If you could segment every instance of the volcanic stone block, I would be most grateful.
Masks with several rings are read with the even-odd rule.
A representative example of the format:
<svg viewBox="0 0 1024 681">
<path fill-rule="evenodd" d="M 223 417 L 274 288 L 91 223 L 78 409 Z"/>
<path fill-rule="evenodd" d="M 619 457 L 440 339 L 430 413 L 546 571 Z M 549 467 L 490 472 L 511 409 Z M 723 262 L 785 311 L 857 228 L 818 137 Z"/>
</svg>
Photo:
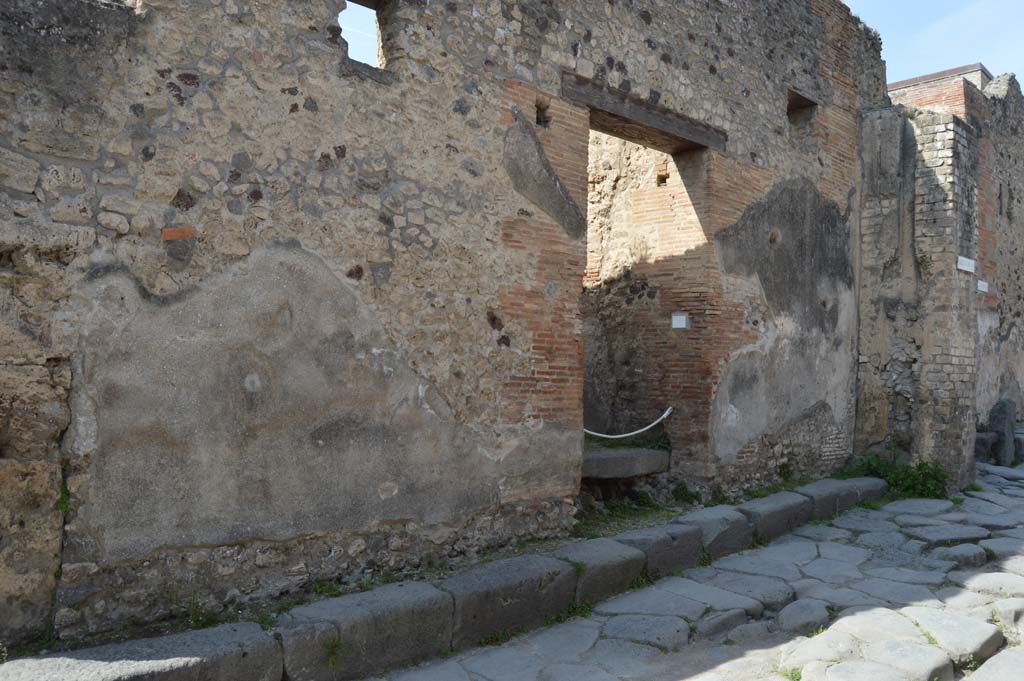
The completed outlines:
<svg viewBox="0 0 1024 681">
<path fill-rule="evenodd" d="M 642 573 L 647 558 L 642 551 L 610 539 L 600 538 L 586 541 L 560 548 L 552 553 L 554 557 L 570 562 L 574 567 L 577 577 L 575 599 L 577 603 L 596 603 L 627 590 L 631 582 Z"/>
<path fill-rule="evenodd" d="M 994 449 L 996 463 L 1002 466 L 1010 466 L 1014 462 L 1015 450 L 1016 404 L 1012 400 L 1002 399 L 995 403 L 990 412 L 988 421 L 989 431 L 997 434 L 997 440 Z"/>
<path fill-rule="evenodd" d="M 812 519 L 817 520 L 829 519 L 841 512 L 848 510 L 857 504 L 860 496 L 857 486 L 846 481 L 827 479 L 822 479 L 795 489 L 794 492 L 810 498 L 812 502 Z"/>
<path fill-rule="evenodd" d="M 887 483 L 882 479 L 870 477 L 859 477 L 845 480 L 846 483 L 853 486 L 858 492 L 859 497 L 859 502 L 875 500 L 881 499 L 885 494 L 887 490 Z"/>
<path fill-rule="evenodd" d="M 25 658 L 9 661 L 0 667 L 0 677 L 5 681 L 40 681 L 46 679 L 59 679 L 63 681 L 190 681 L 197 679 L 215 679 L 219 681 L 279 681 L 283 675 L 281 653 L 273 637 L 254 623 L 237 623 L 172 635 L 143 639 L 39 657 Z"/>
<path fill-rule="evenodd" d="M 383 670 L 427 659 L 449 649 L 452 635 L 452 596 L 426 583 L 403 582 L 298 607 L 292 610 L 280 631 L 288 676 L 292 681 L 311 681 L 361 678 Z"/>
<path fill-rule="evenodd" d="M 571 564 L 548 556 L 530 555 L 496 561 L 475 567 L 440 582 L 437 586 L 454 597 L 454 616 L 452 646 L 462 648 L 477 645 L 482 639 L 503 630 L 539 627 L 548 618 L 561 612 L 574 602 L 577 581 Z"/>
<path fill-rule="evenodd" d="M 976 460 L 983 462 L 991 462 L 993 459 L 993 450 L 999 439 L 999 434 L 994 432 L 989 431 L 987 432 L 978 432 L 975 436 L 975 444 L 974 448 Z"/>
<path fill-rule="evenodd" d="M 614 537 L 615 540 L 640 550 L 645 554 L 647 570 L 654 576 L 665 576 L 676 570 L 694 567 L 699 563 L 702 553 L 702 534 L 700 528 L 694 526 L 670 524 L 625 532 Z"/>
<path fill-rule="evenodd" d="M 666 451 L 637 448 L 611 448 L 585 452 L 583 457 L 582 478 L 615 479 L 634 477 L 667 471 L 670 463 L 670 453 Z"/>
<path fill-rule="evenodd" d="M 780 492 L 764 498 L 749 500 L 736 508 L 747 517 L 754 529 L 755 536 L 762 539 L 774 539 L 805 523 L 810 519 L 812 511 L 812 501 L 805 496 L 791 492 Z"/>
<path fill-rule="evenodd" d="M 703 547 L 712 557 L 717 558 L 749 548 L 753 538 L 753 530 L 746 516 L 731 506 L 716 506 L 692 512 L 674 519 L 673 523 L 698 527 L 701 531 Z"/>
</svg>

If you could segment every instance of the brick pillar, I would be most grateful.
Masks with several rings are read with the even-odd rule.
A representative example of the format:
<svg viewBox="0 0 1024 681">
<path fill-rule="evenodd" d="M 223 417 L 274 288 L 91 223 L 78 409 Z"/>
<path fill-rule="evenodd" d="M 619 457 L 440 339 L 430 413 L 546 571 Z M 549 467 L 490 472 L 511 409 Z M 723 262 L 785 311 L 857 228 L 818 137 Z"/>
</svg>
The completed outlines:
<svg viewBox="0 0 1024 681">
<path fill-rule="evenodd" d="M 971 128 L 952 114 L 919 114 L 913 121 L 918 147 L 915 186 L 915 249 L 921 270 L 922 292 L 921 372 L 915 399 L 919 408 L 915 419 L 913 452 L 915 459 L 932 460 L 942 464 L 950 474 L 952 483 L 961 487 L 971 482 L 974 470 L 975 396 L 977 327 L 976 320 L 976 275 L 958 269 L 958 256 L 977 259 L 977 149 Z"/>
</svg>

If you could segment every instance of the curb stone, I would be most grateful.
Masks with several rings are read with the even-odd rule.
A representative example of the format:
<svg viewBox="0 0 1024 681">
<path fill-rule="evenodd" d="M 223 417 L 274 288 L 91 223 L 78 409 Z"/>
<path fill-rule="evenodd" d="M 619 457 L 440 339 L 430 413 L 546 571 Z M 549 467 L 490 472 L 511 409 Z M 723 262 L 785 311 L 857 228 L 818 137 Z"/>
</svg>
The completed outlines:
<svg viewBox="0 0 1024 681">
<path fill-rule="evenodd" d="M 494 634 L 538 627 L 573 604 L 599 601 L 625 591 L 645 567 L 663 575 L 698 564 L 704 550 L 717 559 L 748 548 L 752 537 L 774 539 L 813 518 L 845 511 L 862 501 L 883 497 L 887 484 L 872 477 L 839 481 L 825 479 L 791 492 L 781 492 L 734 507 L 709 507 L 677 517 L 669 524 L 563 546 L 548 555 L 524 555 L 475 566 L 437 583 L 403 582 L 300 606 L 280 617 L 272 634 L 249 622 L 11 661 L 0 667 L 0 681 L 195 681 L 283 681 L 309 681 L 353 679 L 416 662 L 448 650 L 469 647 Z M 793 599 L 794 593 L 770 590 L 778 580 L 735 574 L 732 592 L 756 591 L 777 609 Z M 1024 585 L 1001 583 L 990 587 L 1001 595 L 1024 595 Z"/>
</svg>

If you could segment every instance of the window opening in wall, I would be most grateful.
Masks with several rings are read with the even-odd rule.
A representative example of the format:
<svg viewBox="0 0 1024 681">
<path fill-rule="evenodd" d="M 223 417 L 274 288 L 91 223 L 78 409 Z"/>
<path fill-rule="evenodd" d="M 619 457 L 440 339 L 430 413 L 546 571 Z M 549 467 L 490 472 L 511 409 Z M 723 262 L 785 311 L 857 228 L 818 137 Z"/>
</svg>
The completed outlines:
<svg viewBox="0 0 1024 681">
<path fill-rule="evenodd" d="M 348 55 L 350 59 L 381 69 L 385 68 L 384 60 L 381 48 L 381 42 L 378 12 L 375 5 L 368 2 L 364 4 L 350 0 L 346 8 L 339 13 L 338 22 L 342 32 L 342 36 L 348 44 Z"/>
<path fill-rule="evenodd" d="M 666 186 L 670 175 L 666 172 L 660 172 L 656 174 L 656 185 L 660 187 Z"/>
<path fill-rule="evenodd" d="M 811 100 L 792 89 L 789 89 L 787 103 L 787 115 L 790 125 L 795 128 L 803 128 L 813 120 L 817 105 L 813 100 Z"/>
<path fill-rule="evenodd" d="M 547 128 L 550 124 L 552 120 L 550 112 L 550 102 L 538 99 L 535 104 L 536 112 L 536 124 L 541 127 Z"/>
</svg>

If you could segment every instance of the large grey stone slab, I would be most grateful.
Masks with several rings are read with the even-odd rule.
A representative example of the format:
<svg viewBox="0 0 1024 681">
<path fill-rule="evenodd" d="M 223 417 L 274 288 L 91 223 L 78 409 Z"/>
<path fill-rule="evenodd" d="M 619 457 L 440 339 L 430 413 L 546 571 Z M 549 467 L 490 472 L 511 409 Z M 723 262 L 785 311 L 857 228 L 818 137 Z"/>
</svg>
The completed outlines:
<svg viewBox="0 0 1024 681">
<path fill-rule="evenodd" d="M 719 558 L 749 548 L 753 539 L 753 530 L 746 516 L 731 506 L 716 506 L 692 512 L 674 519 L 674 523 L 697 526 L 701 531 L 703 547 L 712 557 Z"/>
<path fill-rule="evenodd" d="M 573 566 L 565 562 L 548 556 L 533 555 L 510 558 L 480 565 L 455 575 L 439 583 L 439 588 L 451 594 L 454 599 L 454 613 L 452 645 L 457 648 L 475 645 L 483 638 L 500 631 L 540 626 L 547 618 L 563 611 L 574 602 L 576 582 Z"/>
<path fill-rule="evenodd" d="M 973 543 L 990 536 L 990 532 L 983 528 L 969 525 L 948 524 L 944 525 L 904 528 L 904 533 L 925 543 L 926 547 L 934 547 L 940 545 L 947 545 L 963 543 Z"/>
<path fill-rule="evenodd" d="M 869 501 L 875 501 L 883 498 L 888 489 L 887 483 L 882 479 L 870 477 L 847 478 L 845 482 L 857 490 L 860 502 Z"/>
<path fill-rule="evenodd" d="M 951 547 L 939 546 L 932 550 L 929 556 L 934 559 L 952 562 L 961 567 L 967 566 L 974 567 L 982 565 L 986 562 L 987 558 L 985 552 L 979 545 L 971 544 L 960 544 Z"/>
<path fill-rule="evenodd" d="M 917 570 L 901 567 L 882 567 L 865 570 L 868 576 L 913 584 L 918 584 L 930 586 L 937 586 L 943 584 L 946 580 L 944 571 L 933 571 Z"/>
<path fill-rule="evenodd" d="M 1008 599 L 1001 599 L 991 604 L 994 613 L 998 618 L 999 623 L 1011 632 L 1015 633 L 1018 638 L 1024 633 L 1024 598 L 1012 598 Z"/>
<path fill-rule="evenodd" d="M 793 535 L 819 542 L 831 542 L 847 540 L 852 537 L 852 533 L 848 530 L 821 524 L 810 524 L 799 527 L 793 531 Z"/>
<path fill-rule="evenodd" d="M 272 636 L 253 623 L 237 623 L 177 634 L 126 642 L 38 657 L 15 659 L 0 665 L 0 680 L 11 681 L 194 681 L 200 679 L 215 679 L 219 681 L 280 681 L 283 673 L 281 652 Z"/>
<path fill-rule="evenodd" d="M 860 654 L 860 642 L 849 634 L 832 628 L 812 638 L 797 640 L 787 645 L 783 650 L 779 667 L 783 669 L 800 669 L 809 663 L 816 661 L 838 662 L 858 658 Z"/>
<path fill-rule="evenodd" d="M 909 681 L 954 681 L 954 668 L 949 656 L 935 646 L 899 640 L 885 640 L 865 644 L 862 648 L 862 654 L 866 660 L 882 664 L 902 672 Z"/>
<path fill-rule="evenodd" d="M 613 617 L 606 622 L 602 630 L 603 636 L 656 646 L 663 649 L 677 650 L 689 643 L 690 625 L 686 620 L 674 616 L 658 615 L 622 615 Z"/>
<path fill-rule="evenodd" d="M 785 631 L 805 634 L 816 631 L 820 627 L 826 625 L 829 620 L 829 613 L 826 602 L 815 599 L 805 599 L 801 598 L 785 606 L 778 614 L 777 621 L 779 628 Z"/>
<path fill-rule="evenodd" d="M 939 607 L 940 603 L 929 589 L 923 586 L 903 583 L 884 579 L 871 578 L 863 581 L 851 584 L 851 588 L 858 590 L 888 602 L 901 605 L 923 605 Z"/>
<path fill-rule="evenodd" d="M 471 678 L 475 680 L 482 678 L 491 681 L 537 681 L 540 673 L 545 665 L 545 661 L 541 658 L 528 652 L 510 646 L 503 646 L 494 648 L 486 648 L 469 654 L 460 661 L 462 666 L 471 673 Z"/>
<path fill-rule="evenodd" d="M 779 492 L 763 498 L 750 500 L 738 506 L 737 510 L 746 515 L 754 529 L 755 536 L 764 539 L 774 539 L 807 522 L 811 518 L 812 504 L 810 499 L 802 495 L 791 492 Z"/>
<path fill-rule="evenodd" d="M 806 576 L 832 584 L 846 584 L 864 579 L 863 575 L 856 565 L 848 562 L 822 558 L 809 563 L 801 568 Z"/>
<path fill-rule="evenodd" d="M 1024 518 L 1017 512 L 1008 512 L 998 515 L 994 515 L 975 513 L 966 513 L 963 522 L 970 525 L 979 526 L 989 530 L 1003 530 L 1012 529 L 1024 524 Z"/>
<path fill-rule="evenodd" d="M 811 598 L 824 601 L 836 608 L 846 608 L 860 606 L 885 606 L 885 601 L 846 587 L 836 587 L 822 582 L 816 579 L 804 579 L 792 584 L 799 598 Z"/>
<path fill-rule="evenodd" d="M 854 608 L 844 611 L 832 625 L 832 629 L 845 632 L 864 642 L 899 640 L 923 644 L 928 642 L 911 620 L 889 609 L 881 607 L 871 607 L 869 608 Z"/>
<path fill-rule="evenodd" d="M 971 514 L 994 515 L 1008 514 L 1008 507 L 979 498 L 968 495 L 959 506 L 959 510 L 965 513 Z"/>
<path fill-rule="evenodd" d="M 988 430 L 998 436 L 993 447 L 994 459 L 1001 466 L 1011 466 L 1015 456 L 1015 441 L 1016 403 L 1009 399 L 1000 399 L 992 407 L 988 416 Z"/>
<path fill-rule="evenodd" d="M 900 528 L 891 521 L 892 514 L 864 509 L 854 509 L 831 521 L 833 526 L 856 532 L 885 532 L 896 531 Z"/>
<path fill-rule="evenodd" d="M 883 506 L 882 510 L 895 515 L 906 514 L 929 516 L 948 512 L 954 509 L 954 505 L 951 501 L 943 499 L 903 499 L 895 501 Z"/>
<path fill-rule="evenodd" d="M 325 600 L 297 607 L 290 611 L 277 632 L 281 636 L 286 673 L 295 681 L 359 678 L 391 668 L 429 659 L 449 649 L 451 644 L 453 599 L 450 595 L 424 582 L 403 582 L 384 586 L 368 591 Z"/>
<path fill-rule="evenodd" d="M 973 660 L 982 661 L 990 657 L 1002 646 L 1004 639 L 1002 632 L 994 625 L 954 612 L 926 607 L 909 607 L 901 609 L 901 613 L 915 622 L 921 629 L 929 634 L 938 646 L 944 650 L 954 662 L 960 664 Z"/>
<path fill-rule="evenodd" d="M 470 681 L 468 674 L 459 664 L 453 661 L 442 661 L 406 671 L 390 677 L 391 681 Z"/>
<path fill-rule="evenodd" d="M 643 552 L 635 548 L 610 539 L 600 538 L 572 544 L 553 551 L 551 555 L 571 563 L 577 575 L 577 583 L 575 597 L 577 603 L 595 603 L 620 593 L 628 589 L 631 582 L 642 573 L 645 566 L 646 557 Z"/>
<path fill-rule="evenodd" d="M 600 635 L 602 623 L 589 619 L 575 619 L 553 626 L 544 628 L 532 633 L 520 637 L 513 643 L 516 647 L 545 659 L 561 662 L 571 662 L 578 661 L 582 655 L 594 645 Z"/>
<path fill-rule="evenodd" d="M 997 537 L 995 538 L 985 539 L 979 542 L 979 546 L 981 546 L 983 551 L 990 553 L 999 558 L 1003 558 L 1024 555 L 1024 539 L 1020 539 L 1008 537 Z"/>
<path fill-rule="evenodd" d="M 747 613 L 740 609 L 722 611 L 715 611 L 707 614 L 697 622 L 695 634 L 696 638 L 709 638 L 717 636 L 727 631 L 733 630 L 747 622 Z"/>
<path fill-rule="evenodd" d="M 872 557 L 872 551 L 854 546 L 833 542 L 818 542 L 818 549 L 821 558 L 841 561 L 856 565 L 860 564 Z"/>
<path fill-rule="evenodd" d="M 976 671 L 970 677 L 970 681 L 1007 681 L 1020 678 L 1021 672 L 1024 668 L 1024 649 L 1017 647 L 1015 648 L 1007 648 L 987 661 Z"/>
<path fill-rule="evenodd" d="M 762 603 L 768 609 L 777 611 L 794 599 L 795 594 L 793 589 L 784 581 L 778 578 L 758 576 L 722 571 L 711 578 L 710 583 L 719 588 L 746 596 Z"/>
<path fill-rule="evenodd" d="M 793 580 L 798 579 L 802 576 L 799 567 L 791 563 L 785 563 L 761 557 L 754 552 L 747 554 L 737 554 L 725 557 L 715 563 L 715 568 L 754 575 L 762 575 L 776 577 L 787 580 Z"/>
<path fill-rule="evenodd" d="M 565 664 L 556 664 L 545 668 L 538 677 L 538 681 L 618 681 L 618 679 L 599 667 L 593 665 Z"/>
<path fill-rule="evenodd" d="M 900 671 L 890 666 L 874 662 L 862 660 L 854 660 L 840 663 L 828 668 L 824 681 L 865 681 L 869 679 L 873 681 L 908 681 L 908 677 Z"/>
<path fill-rule="evenodd" d="M 978 463 L 977 466 L 979 470 L 998 476 L 1011 481 L 1024 481 L 1024 469 Z"/>
<path fill-rule="evenodd" d="M 583 452 L 582 477 L 600 479 L 616 479 L 643 476 L 667 471 L 670 463 L 670 452 L 665 451 L 636 448 L 609 448 L 605 449 L 591 449 Z"/>
<path fill-rule="evenodd" d="M 736 609 L 741 609 L 752 617 L 759 617 L 763 610 L 762 604 L 750 597 L 684 578 L 673 577 L 660 580 L 657 584 L 658 588 L 678 594 L 699 602 L 715 611 L 726 611 Z"/>
<path fill-rule="evenodd" d="M 700 528 L 689 525 L 669 524 L 625 532 L 615 536 L 614 540 L 642 551 L 646 557 L 646 568 L 654 576 L 665 576 L 677 570 L 693 567 L 699 563 L 703 553 L 702 534 Z"/>
<path fill-rule="evenodd" d="M 812 503 L 811 518 L 815 520 L 823 520 L 828 519 L 855 506 L 860 500 L 860 494 L 856 485 L 843 480 L 823 479 L 804 485 L 793 490 L 794 492 L 810 498 Z"/>
<path fill-rule="evenodd" d="M 683 618 L 691 622 L 696 622 L 708 607 L 704 604 L 676 593 L 659 589 L 655 586 L 630 592 L 613 598 L 598 604 L 594 611 L 599 614 L 606 615 L 629 614 L 656 615 L 671 615 Z"/>
<path fill-rule="evenodd" d="M 1024 576 L 1013 574 L 969 572 L 965 571 L 951 571 L 947 576 L 949 580 L 972 591 L 1000 597 L 1024 597 Z"/>
</svg>

